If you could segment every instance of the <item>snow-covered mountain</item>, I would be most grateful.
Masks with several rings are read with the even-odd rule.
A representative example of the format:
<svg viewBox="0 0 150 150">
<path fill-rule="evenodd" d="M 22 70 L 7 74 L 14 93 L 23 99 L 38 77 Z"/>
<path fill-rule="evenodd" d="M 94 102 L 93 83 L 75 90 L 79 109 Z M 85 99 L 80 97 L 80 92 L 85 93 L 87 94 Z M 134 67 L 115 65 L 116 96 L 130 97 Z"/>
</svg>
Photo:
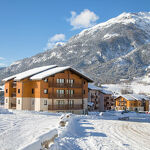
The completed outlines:
<svg viewBox="0 0 150 150">
<path fill-rule="evenodd" d="M 74 36 L 67 42 L 64 44 L 60 44 L 52 49 L 36 55 L 32 57 L 23 59 L 13 63 L 8 67 L 0 71 L 0 77 L 1 79 L 8 76 L 37 66 L 41 66 L 51 64 L 56 64 L 61 66 L 66 65 L 71 65 L 77 69 L 82 71 L 97 81 L 105 83 L 116 82 L 120 81 L 120 79 L 125 78 L 131 79 L 135 77 L 143 76 L 150 71 L 145 69 L 150 65 L 150 12 L 140 12 L 138 13 L 124 13 L 115 18 L 110 19 L 106 22 L 98 24 L 92 28 L 86 29 Z"/>
</svg>

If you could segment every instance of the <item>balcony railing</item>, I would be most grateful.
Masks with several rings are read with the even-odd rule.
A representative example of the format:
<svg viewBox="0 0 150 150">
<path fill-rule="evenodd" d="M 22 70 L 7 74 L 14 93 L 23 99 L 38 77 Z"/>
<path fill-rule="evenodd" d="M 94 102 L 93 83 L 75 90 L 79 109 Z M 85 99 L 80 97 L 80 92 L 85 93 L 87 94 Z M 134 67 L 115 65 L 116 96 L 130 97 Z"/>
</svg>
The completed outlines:
<svg viewBox="0 0 150 150">
<path fill-rule="evenodd" d="M 52 94 L 54 95 L 50 94 L 49 95 L 48 97 L 50 98 L 59 99 L 69 99 L 67 98 L 72 99 L 70 98 L 75 99 L 82 99 L 82 94 Z"/>
<path fill-rule="evenodd" d="M 14 109 L 16 108 L 16 104 L 11 103 L 11 108 Z"/>
<path fill-rule="evenodd" d="M 98 98 L 98 96 L 96 95 L 91 95 L 91 98 Z"/>
<path fill-rule="evenodd" d="M 13 88 L 16 88 L 16 82 L 13 82 L 12 85 Z"/>
<path fill-rule="evenodd" d="M 82 84 L 78 84 L 72 83 L 74 84 L 66 83 L 53 83 L 49 82 L 48 86 L 49 84 L 49 87 L 54 87 L 58 88 L 62 87 L 71 88 L 82 88 Z"/>
<path fill-rule="evenodd" d="M 76 104 L 72 105 L 64 104 L 65 105 L 61 104 L 63 105 L 48 105 L 48 110 L 78 110 L 83 109 L 83 105 L 81 104 Z"/>
<path fill-rule="evenodd" d="M 12 97 L 16 97 L 16 93 L 12 93 L 11 96 Z"/>
</svg>

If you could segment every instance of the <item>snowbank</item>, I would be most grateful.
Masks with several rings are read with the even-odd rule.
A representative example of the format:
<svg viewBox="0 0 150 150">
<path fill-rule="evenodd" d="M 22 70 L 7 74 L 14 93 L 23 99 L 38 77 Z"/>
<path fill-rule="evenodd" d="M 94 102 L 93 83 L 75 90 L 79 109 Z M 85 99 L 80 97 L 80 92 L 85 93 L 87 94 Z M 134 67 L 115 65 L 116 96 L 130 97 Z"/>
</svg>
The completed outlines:
<svg viewBox="0 0 150 150">
<path fill-rule="evenodd" d="M 60 133 L 58 138 L 56 138 L 55 143 L 49 148 L 52 150 L 72 150 L 70 149 L 95 150 L 101 149 L 108 150 L 127 150 L 140 149 L 145 150 L 150 149 L 150 141 L 149 143 L 150 135 L 149 136 L 148 132 L 150 129 L 150 115 L 146 114 L 143 114 L 132 112 L 121 114 L 121 110 L 120 112 L 112 111 L 102 113 L 105 115 L 101 116 L 97 115 L 97 113 L 89 115 L 84 115 L 76 116 L 78 115 L 72 116 L 67 125 L 61 133 Z M 118 117 L 122 116 L 127 115 L 132 118 L 128 120 L 118 120 Z M 147 117 L 147 121 L 145 120 Z"/>
<path fill-rule="evenodd" d="M 12 114 L 14 113 L 7 110 L 9 109 L 5 109 L 0 107 L 0 114 Z"/>
<path fill-rule="evenodd" d="M 42 148 L 42 143 L 44 143 L 46 141 L 51 141 L 57 134 L 58 136 L 58 132 L 57 129 L 54 129 L 49 132 L 41 136 L 34 142 L 22 149 L 23 150 L 36 150 L 44 148 L 43 146 Z"/>
<path fill-rule="evenodd" d="M 39 150 L 41 147 L 41 143 L 44 148 L 44 145 L 48 144 L 55 135 L 57 135 L 57 129 L 59 126 L 60 114 L 57 114 L 45 112 L 20 111 L 12 110 L 13 114 L 13 115 L 7 114 L 10 113 L 6 110 L 4 110 L 0 109 L 3 113 L 4 114 L 0 114 L 0 150 L 23 150 L 21 149 Z"/>
</svg>

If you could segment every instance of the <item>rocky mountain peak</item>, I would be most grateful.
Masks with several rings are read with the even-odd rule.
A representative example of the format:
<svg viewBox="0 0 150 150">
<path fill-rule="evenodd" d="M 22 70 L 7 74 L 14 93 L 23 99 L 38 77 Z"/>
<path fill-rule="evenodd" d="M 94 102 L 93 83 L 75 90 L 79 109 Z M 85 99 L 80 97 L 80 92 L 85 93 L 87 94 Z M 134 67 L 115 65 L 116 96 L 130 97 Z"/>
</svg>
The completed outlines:
<svg viewBox="0 0 150 150">
<path fill-rule="evenodd" d="M 142 76 L 147 72 L 145 69 L 149 65 L 150 61 L 149 59 L 150 55 L 150 12 L 140 12 L 138 13 L 124 13 L 103 23 L 98 24 L 88 29 L 86 29 L 74 36 L 67 42 L 64 44 L 60 43 L 52 49 L 41 53 L 31 57 L 20 60 L 14 63 L 10 66 L 6 68 L 1 70 L 0 75 L 1 78 L 32 68 L 39 66 L 47 65 L 52 64 L 56 64 L 62 66 L 69 64 L 88 75 L 94 79 L 98 82 L 108 83 L 117 82 L 124 78 L 132 79 L 133 77 Z"/>
</svg>

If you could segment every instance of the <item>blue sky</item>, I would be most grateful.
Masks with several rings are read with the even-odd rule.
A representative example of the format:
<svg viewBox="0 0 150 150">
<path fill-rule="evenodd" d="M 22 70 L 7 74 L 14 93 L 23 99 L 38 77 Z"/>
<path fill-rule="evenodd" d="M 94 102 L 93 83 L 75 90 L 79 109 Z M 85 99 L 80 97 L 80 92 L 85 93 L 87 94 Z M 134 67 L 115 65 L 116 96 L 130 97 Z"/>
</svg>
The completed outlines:
<svg viewBox="0 0 150 150">
<path fill-rule="evenodd" d="M 5 66 L 9 65 L 14 61 L 27 57 L 29 57 L 43 51 L 47 48 L 52 46 L 57 42 L 61 41 L 65 42 L 72 36 L 78 33 L 82 30 L 91 26 L 98 23 L 106 21 L 111 18 L 115 17 L 124 12 L 129 12 L 150 11 L 150 0 L 0 0 L 0 66 Z"/>
</svg>

